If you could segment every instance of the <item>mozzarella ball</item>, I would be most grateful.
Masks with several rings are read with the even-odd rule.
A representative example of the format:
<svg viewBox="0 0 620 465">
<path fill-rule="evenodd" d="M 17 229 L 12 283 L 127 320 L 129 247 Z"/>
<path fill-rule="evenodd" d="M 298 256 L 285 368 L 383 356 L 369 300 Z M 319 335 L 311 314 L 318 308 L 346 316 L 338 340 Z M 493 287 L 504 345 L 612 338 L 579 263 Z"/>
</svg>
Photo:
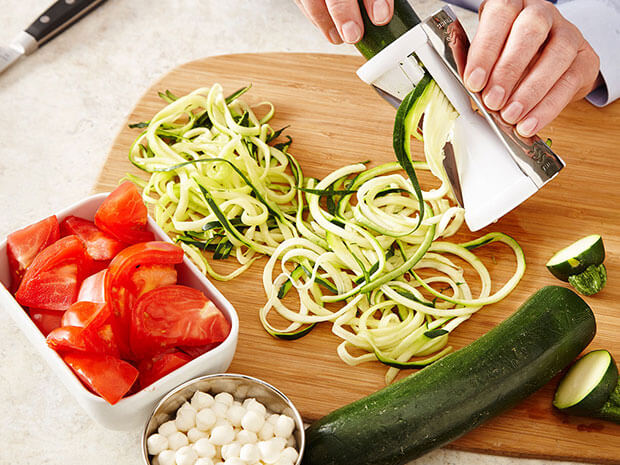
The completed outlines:
<svg viewBox="0 0 620 465">
<path fill-rule="evenodd" d="M 294 462 L 287 458 L 280 457 L 273 465 L 294 465 Z"/>
<path fill-rule="evenodd" d="M 214 426 L 214 427 L 219 426 L 223 426 L 227 425 L 232 426 L 228 418 L 222 417 L 218 417 Z"/>
<path fill-rule="evenodd" d="M 234 400 L 234 398 L 230 393 L 226 392 L 222 392 L 217 394 L 214 398 L 216 403 L 217 402 L 222 403 L 229 407 L 233 404 Z"/>
<path fill-rule="evenodd" d="M 225 459 L 224 465 L 247 465 L 244 461 L 237 457 L 231 457 L 230 459 L 226 460 Z"/>
<path fill-rule="evenodd" d="M 240 430 L 237 434 L 235 440 L 237 442 L 242 445 L 245 444 L 255 444 L 258 442 L 258 438 L 256 433 L 250 431 L 244 430 Z"/>
<path fill-rule="evenodd" d="M 158 461 L 160 465 L 176 465 L 175 452 L 176 451 L 168 450 L 163 450 L 157 457 Z"/>
<path fill-rule="evenodd" d="M 203 431 L 195 427 L 194 427 L 187 432 L 187 436 L 190 443 L 194 443 L 203 438 L 208 438 L 209 434 L 205 431 Z"/>
<path fill-rule="evenodd" d="M 270 440 L 270 441 L 274 442 L 281 452 L 287 445 L 285 439 L 279 437 L 275 437 Z"/>
<path fill-rule="evenodd" d="M 260 441 L 257 445 L 260 452 L 260 456 L 263 461 L 269 464 L 275 463 L 279 458 L 280 454 L 284 447 L 276 440 L 279 438 L 274 438 L 267 441 Z"/>
<path fill-rule="evenodd" d="M 168 437 L 168 445 L 169 449 L 175 451 L 179 449 L 184 446 L 187 446 L 189 443 L 187 436 L 182 432 L 178 431 Z"/>
<path fill-rule="evenodd" d="M 261 440 L 265 441 L 270 439 L 275 436 L 274 435 L 274 427 L 273 423 L 265 422 L 262 427 L 258 434 L 258 438 Z"/>
<path fill-rule="evenodd" d="M 247 403 L 247 405 L 243 405 L 247 410 L 251 410 L 254 411 L 263 417 L 265 417 L 267 412 L 266 411 L 266 407 L 255 399 L 250 399 L 250 402 Z"/>
<path fill-rule="evenodd" d="M 164 450 L 168 449 L 168 438 L 160 434 L 156 433 L 151 435 L 147 440 L 147 447 L 149 455 L 157 455 Z"/>
<path fill-rule="evenodd" d="M 237 405 L 233 404 L 228 410 L 226 415 L 229 420 L 233 426 L 237 427 L 241 427 L 241 421 L 246 412 L 246 410 L 241 404 Z"/>
<path fill-rule="evenodd" d="M 178 432 L 175 421 L 171 420 L 166 422 L 159 426 L 158 431 L 158 433 L 162 435 L 167 437 L 177 432 Z"/>
<path fill-rule="evenodd" d="M 198 457 L 197 453 L 192 447 L 188 446 L 184 446 L 177 450 L 175 455 L 176 465 L 194 465 Z"/>
<path fill-rule="evenodd" d="M 199 457 L 213 458 L 216 454 L 216 448 L 209 440 L 205 438 L 201 438 L 193 444 L 192 448 L 193 447 Z"/>
<path fill-rule="evenodd" d="M 299 455 L 298 451 L 295 448 L 291 447 L 286 447 L 281 453 L 280 457 L 282 458 L 280 459 L 287 459 L 293 462 L 295 462 L 297 459 Z"/>
<path fill-rule="evenodd" d="M 221 449 L 221 457 L 226 461 L 231 458 L 240 456 L 241 444 L 233 442 L 228 444 L 223 445 Z"/>
<path fill-rule="evenodd" d="M 248 409 L 241 420 L 241 425 L 243 429 L 257 433 L 260 431 L 263 426 L 264 422 L 264 416 L 258 413 L 254 410 Z"/>
<path fill-rule="evenodd" d="M 295 428 L 295 424 L 294 420 L 290 417 L 286 415 L 280 415 L 276 422 L 274 428 L 274 432 L 275 436 L 284 438 L 288 438 L 293 432 Z"/>
<path fill-rule="evenodd" d="M 178 430 L 180 431 L 187 432 L 196 425 L 196 411 L 190 407 L 186 408 L 182 406 L 177 412 L 175 423 Z"/>
<path fill-rule="evenodd" d="M 211 432 L 210 438 L 210 442 L 215 445 L 222 445 L 230 443 L 234 440 L 235 435 L 235 431 L 231 425 L 222 425 L 218 426 L 215 426 Z"/>
<path fill-rule="evenodd" d="M 260 451 L 256 444 L 244 444 L 240 450 L 239 456 L 244 462 L 249 463 L 254 463 L 260 460 Z"/>
<path fill-rule="evenodd" d="M 195 420 L 196 422 L 196 426 L 199 430 L 206 431 L 210 430 L 215 424 L 217 419 L 215 413 L 209 408 L 205 408 L 200 410 L 196 416 Z"/>
<path fill-rule="evenodd" d="M 276 414 L 272 414 L 267 417 L 267 422 L 270 423 L 275 426 L 276 423 L 280 416 L 281 415 Z"/>
<path fill-rule="evenodd" d="M 194 465 L 214 465 L 213 460 L 210 458 L 205 457 L 201 457 L 197 459 Z"/>
<path fill-rule="evenodd" d="M 217 417 L 225 417 L 229 407 L 229 405 L 219 402 L 216 401 L 211 408 Z"/>
<path fill-rule="evenodd" d="M 193 407 L 199 411 L 205 408 L 210 407 L 214 404 L 214 398 L 210 394 L 200 391 L 196 391 L 192 397 L 190 402 Z"/>
</svg>

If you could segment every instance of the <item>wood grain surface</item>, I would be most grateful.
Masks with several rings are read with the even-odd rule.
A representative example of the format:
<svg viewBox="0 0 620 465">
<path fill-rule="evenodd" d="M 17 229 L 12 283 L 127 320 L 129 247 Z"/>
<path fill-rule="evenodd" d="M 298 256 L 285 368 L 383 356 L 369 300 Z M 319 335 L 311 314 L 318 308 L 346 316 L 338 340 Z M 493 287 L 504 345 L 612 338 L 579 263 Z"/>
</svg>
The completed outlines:
<svg viewBox="0 0 620 465">
<path fill-rule="evenodd" d="M 528 271 L 515 291 L 501 303 L 486 307 L 457 329 L 450 341 L 458 349 L 475 339 L 509 316 L 530 294 L 544 285 L 562 284 L 550 275 L 543 264 L 555 251 L 586 234 L 598 233 L 604 237 L 607 253 L 608 284 L 600 294 L 586 299 L 597 316 L 598 334 L 588 349 L 606 348 L 620 358 L 620 177 L 617 166 L 620 161 L 620 102 L 600 110 L 582 101 L 572 104 L 541 135 L 553 139 L 553 148 L 568 164 L 560 175 L 529 200 L 481 233 L 472 234 L 464 226 L 456 239 L 468 240 L 489 231 L 504 231 L 519 241 L 525 252 Z M 178 67 L 153 85 L 136 105 L 127 122 L 145 121 L 164 106 L 156 91 L 169 89 L 178 96 L 219 81 L 227 94 L 251 82 L 252 90 L 243 98 L 251 103 L 269 100 L 276 106 L 273 128 L 290 125 L 288 132 L 294 139 L 291 151 L 300 162 L 306 176 L 320 177 L 345 164 L 369 159 L 375 164 L 395 160 L 391 148 L 391 133 L 395 111 L 354 75 L 363 59 L 349 56 L 278 53 L 227 55 L 203 59 Z M 297 341 L 274 340 L 260 327 L 257 310 L 266 302 L 260 278 L 264 262 L 259 261 L 246 273 L 229 283 L 215 283 L 238 311 L 241 323 L 238 349 L 230 371 L 256 376 L 273 384 L 288 394 L 308 422 L 384 386 L 384 367 L 377 362 L 350 368 L 342 363 L 335 353 L 339 341 L 326 325 Z M 552 410 L 551 402 L 558 378 L 508 412 L 452 443 L 450 448 L 494 454 L 620 464 L 620 426 L 608 422 L 568 417 Z M 140 131 L 122 126 L 95 190 L 111 191 L 127 171 L 145 177 L 126 160 L 129 146 Z M 497 244 L 480 253 L 498 286 L 512 274 L 515 265 L 510 251 Z M 232 264 L 216 263 L 216 269 L 229 270 Z M 415 154 L 420 158 L 421 146 L 415 143 Z M 423 176 L 422 185 L 430 181 Z"/>
</svg>

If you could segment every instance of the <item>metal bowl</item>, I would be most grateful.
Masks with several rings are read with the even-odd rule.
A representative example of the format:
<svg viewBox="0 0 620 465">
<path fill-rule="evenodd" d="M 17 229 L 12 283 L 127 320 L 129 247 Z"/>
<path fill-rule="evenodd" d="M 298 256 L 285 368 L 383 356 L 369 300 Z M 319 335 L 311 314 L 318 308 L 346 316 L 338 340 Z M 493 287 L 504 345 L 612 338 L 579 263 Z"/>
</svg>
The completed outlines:
<svg viewBox="0 0 620 465">
<path fill-rule="evenodd" d="M 142 448 L 143 464 L 151 465 L 147 448 L 147 440 L 150 435 L 156 432 L 159 426 L 165 422 L 175 418 L 176 412 L 184 402 L 189 401 L 196 391 L 208 392 L 213 395 L 223 392 L 227 392 L 233 395 L 235 400 L 242 401 L 247 398 L 254 398 L 263 404 L 269 410 L 274 413 L 287 415 L 293 418 L 296 426 L 293 433 L 296 440 L 296 445 L 299 455 L 295 465 L 300 465 L 305 445 L 305 433 L 302 419 L 298 411 L 290 400 L 280 391 L 271 385 L 259 379 L 245 375 L 225 373 L 221 374 L 207 375 L 190 380 L 169 392 L 156 406 L 147 423 L 142 436 Z"/>
</svg>

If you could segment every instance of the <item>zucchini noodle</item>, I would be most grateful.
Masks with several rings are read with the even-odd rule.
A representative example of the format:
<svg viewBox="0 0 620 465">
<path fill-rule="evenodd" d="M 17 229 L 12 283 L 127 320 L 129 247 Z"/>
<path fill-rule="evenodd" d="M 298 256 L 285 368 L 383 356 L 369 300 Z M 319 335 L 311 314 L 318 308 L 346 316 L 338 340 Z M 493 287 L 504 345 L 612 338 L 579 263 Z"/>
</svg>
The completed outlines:
<svg viewBox="0 0 620 465">
<path fill-rule="evenodd" d="M 249 87 L 225 97 L 221 85 L 198 89 L 180 99 L 168 92 L 162 94 L 168 103 L 150 122 L 135 125 L 144 129 L 130 149 L 130 162 L 151 175 L 147 181 L 128 175 L 142 190 L 143 198 L 152 208 L 156 222 L 178 243 L 203 272 L 216 280 L 230 280 L 245 272 L 259 257 L 268 256 L 261 278 L 267 301 L 258 313 L 265 330 L 275 337 L 292 340 L 307 335 L 318 323 L 331 322 L 332 332 L 342 340 L 336 352 L 349 366 L 377 360 L 387 365 L 386 384 L 392 381 L 400 369 L 423 367 L 449 353 L 448 334 L 485 305 L 501 300 L 515 287 L 525 272 L 525 259 L 517 241 L 497 231 L 462 245 L 445 241 L 461 228 L 465 212 L 455 205 L 441 161 L 443 144 L 451 137 L 451 127 L 457 114 L 432 79 L 416 101 L 408 100 L 406 140 L 412 135 L 425 141 L 425 162 L 411 161 L 405 177 L 400 163 L 388 163 L 368 169 L 365 162 L 340 167 L 320 180 L 305 177 L 298 161 L 289 153 L 290 137 L 281 143 L 283 129 L 276 131 L 268 124 L 276 109 L 269 102 L 252 108 L 239 98 Z M 513 276 L 494 294 L 488 270 L 471 250 L 493 242 L 501 242 L 513 250 L 518 264 Z M 441 181 L 441 187 L 424 192 L 411 178 L 412 168 L 429 171 Z M 234 257 L 239 266 L 227 275 L 214 271 L 211 261 Z M 480 289 L 475 296 L 464 277 L 465 271 L 454 257 L 467 264 L 479 277 Z M 415 131 L 423 114 L 425 122 L 421 135 Z M 267 111 L 261 118 L 254 111 L 258 106 Z"/>
</svg>

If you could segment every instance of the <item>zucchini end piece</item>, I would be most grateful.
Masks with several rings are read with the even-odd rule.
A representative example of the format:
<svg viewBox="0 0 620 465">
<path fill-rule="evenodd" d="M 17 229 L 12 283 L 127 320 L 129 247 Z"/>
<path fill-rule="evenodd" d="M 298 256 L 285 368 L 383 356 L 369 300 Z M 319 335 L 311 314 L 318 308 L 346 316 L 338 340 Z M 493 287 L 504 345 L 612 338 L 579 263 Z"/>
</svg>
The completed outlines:
<svg viewBox="0 0 620 465">
<path fill-rule="evenodd" d="M 614 390 L 618 391 L 618 370 L 611 354 L 606 350 L 595 350 L 581 357 L 569 370 L 559 383 L 553 402 L 553 406 L 566 413 L 582 416 L 597 417 L 605 404 L 610 403 L 606 411 L 611 412 L 614 408 L 612 396 Z M 620 420 L 620 392 L 615 406 L 618 411 Z"/>
<path fill-rule="evenodd" d="M 588 296 L 593 295 L 601 291 L 605 285 L 607 280 L 607 273 L 604 265 L 591 265 L 586 270 L 579 274 L 568 277 L 569 284 L 575 288 L 580 294 Z"/>
<path fill-rule="evenodd" d="M 582 273 L 591 265 L 599 265 L 603 263 L 605 256 L 603 241 L 600 235 L 590 235 L 582 238 L 554 254 L 546 265 L 548 269 L 554 276 L 563 281 L 567 282 L 570 276 Z"/>
</svg>

